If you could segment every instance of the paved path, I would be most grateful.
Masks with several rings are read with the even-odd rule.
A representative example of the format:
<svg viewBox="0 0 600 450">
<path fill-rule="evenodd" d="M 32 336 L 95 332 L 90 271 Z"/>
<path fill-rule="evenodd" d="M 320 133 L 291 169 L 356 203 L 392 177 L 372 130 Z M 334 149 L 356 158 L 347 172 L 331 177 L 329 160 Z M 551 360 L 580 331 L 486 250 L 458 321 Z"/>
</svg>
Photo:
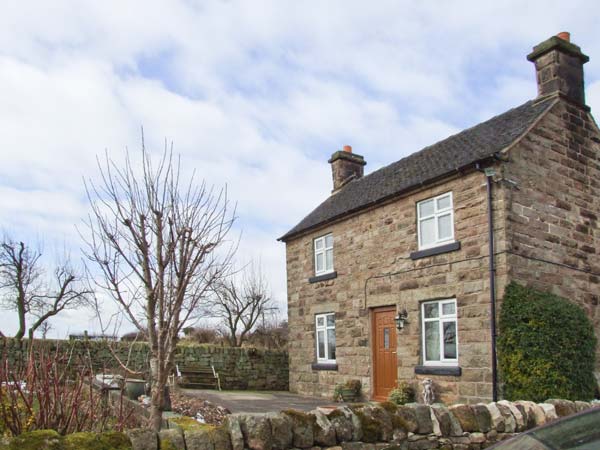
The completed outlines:
<svg viewBox="0 0 600 450">
<path fill-rule="evenodd" d="M 284 391 L 228 391 L 185 389 L 180 389 L 180 391 L 188 395 L 201 398 L 226 408 L 233 413 L 244 412 L 266 412 L 279 411 L 287 409 L 293 409 L 307 411 L 320 407 L 329 406 L 340 406 L 340 403 L 335 403 L 331 400 L 326 398 L 310 397 L 301 396 Z"/>
</svg>

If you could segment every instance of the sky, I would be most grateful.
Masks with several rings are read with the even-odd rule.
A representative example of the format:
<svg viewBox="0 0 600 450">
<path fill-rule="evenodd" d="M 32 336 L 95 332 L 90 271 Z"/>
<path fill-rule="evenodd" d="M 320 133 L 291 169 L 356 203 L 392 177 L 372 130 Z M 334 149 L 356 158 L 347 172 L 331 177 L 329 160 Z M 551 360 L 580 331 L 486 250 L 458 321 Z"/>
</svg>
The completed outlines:
<svg viewBox="0 0 600 450">
<path fill-rule="evenodd" d="M 534 68 L 525 58 L 533 46 L 562 31 L 571 31 L 571 38 L 591 59 L 585 66 L 587 102 L 593 113 L 600 109 L 600 9 L 595 1 L 374 1 L 162 1 L 1 1 L 0 32 L 0 230 L 16 239 L 43 244 L 46 253 L 65 248 L 74 260 L 80 259 L 83 244 L 77 229 L 90 211 L 82 179 L 98 180 L 96 157 L 107 151 L 111 158 L 122 161 L 125 150 L 139 151 L 143 126 L 147 149 L 158 154 L 171 141 L 186 168 L 217 187 L 227 186 L 230 198 L 238 204 L 234 233 L 241 234 L 239 261 L 260 260 L 283 316 L 286 310 L 285 246 L 276 240 L 331 194 L 332 184 L 328 157 L 346 144 L 365 157 L 367 173 L 537 96 Z M 51 321 L 54 337 L 99 329 L 89 310 L 67 311 Z M 0 315 L 0 331 L 10 335 L 16 328 L 14 313 Z M 44 259 L 50 270 L 52 257 Z"/>
</svg>

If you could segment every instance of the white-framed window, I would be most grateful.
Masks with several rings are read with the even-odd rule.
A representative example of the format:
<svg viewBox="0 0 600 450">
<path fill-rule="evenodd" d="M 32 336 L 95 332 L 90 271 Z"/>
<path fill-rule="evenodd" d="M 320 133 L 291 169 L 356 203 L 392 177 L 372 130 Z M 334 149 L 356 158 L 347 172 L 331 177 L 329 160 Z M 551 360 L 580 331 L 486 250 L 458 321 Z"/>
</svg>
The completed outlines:
<svg viewBox="0 0 600 450">
<path fill-rule="evenodd" d="M 333 236 L 331 233 L 314 239 L 314 259 L 315 275 L 320 275 L 333 272 L 334 268 L 333 253 Z"/>
<path fill-rule="evenodd" d="M 448 299 L 444 300 L 430 301 L 422 303 L 422 309 L 421 313 L 422 321 L 422 356 L 424 365 L 450 365 L 454 366 L 458 364 L 457 312 L 457 308 L 456 299 Z"/>
<path fill-rule="evenodd" d="M 325 363 L 335 363 L 336 357 L 335 321 L 335 313 L 327 313 L 325 314 L 318 314 L 315 316 L 316 330 L 316 345 L 317 361 Z"/>
<path fill-rule="evenodd" d="M 454 233 L 453 202 L 452 193 L 449 192 L 417 203 L 418 244 L 420 250 L 434 247 L 454 241 Z"/>
</svg>

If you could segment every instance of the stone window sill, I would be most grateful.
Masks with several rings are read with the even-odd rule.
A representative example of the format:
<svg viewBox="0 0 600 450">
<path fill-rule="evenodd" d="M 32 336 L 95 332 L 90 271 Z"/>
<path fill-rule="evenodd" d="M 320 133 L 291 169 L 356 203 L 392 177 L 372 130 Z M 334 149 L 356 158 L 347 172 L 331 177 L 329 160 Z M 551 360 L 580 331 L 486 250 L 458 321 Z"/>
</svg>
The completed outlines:
<svg viewBox="0 0 600 450">
<path fill-rule="evenodd" d="M 414 370 L 415 374 L 435 375 L 452 376 L 461 376 L 462 372 L 461 367 L 457 366 L 426 366 L 422 365 L 420 366 L 415 366 Z"/>
<path fill-rule="evenodd" d="M 312 370 L 325 371 L 337 371 L 338 367 L 336 363 L 313 363 L 311 366 Z"/>
<path fill-rule="evenodd" d="M 308 279 L 309 284 L 310 283 L 314 283 L 334 279 L 338 276 L 336 271 L 317 276 L 312 277 Z"/>
<path fill-rule="evenodd" d="M 461 247 L 460 241 L 456 241 L 451 243 L 431 248 L 410 253 L 410 257 L 413 261 L 418 259 L 437 255 L 454 251 L 459 250 Z"/>
</svg>

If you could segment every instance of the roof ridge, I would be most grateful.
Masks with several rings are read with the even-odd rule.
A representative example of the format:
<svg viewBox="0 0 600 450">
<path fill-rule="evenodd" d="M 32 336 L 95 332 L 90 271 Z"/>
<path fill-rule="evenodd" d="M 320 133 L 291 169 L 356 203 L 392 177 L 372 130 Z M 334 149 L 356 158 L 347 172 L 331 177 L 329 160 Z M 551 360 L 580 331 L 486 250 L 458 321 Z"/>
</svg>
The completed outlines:
<svg viewBox="0 0 600 450">
<path fill-rule="evenodd" d="M 495 115 L 484 121 L 450 135 L 436 142 L 407 155 L 396 161 L 394 161 L 358 179 L 353 180 L 354 182 L 358 182 L 376 173 L 395 165 L 399 165 L 403 161 L 413 158 L 438 145 L 473 130 L 473 129 L 489 123 L 495 119 L 528 105 L 538 105 L 548 101 L 552 98 L 547 98 L 537 103 L 535 99 L 529 100 L 522 104 Z"/>
<path fill-rule="evenodd" d="M 520 141 L 557 101 L 554 97 L 540 101 L 530 100 L 522 104 L 425 147 L 347 184 L 333 195 L 329 196 L 278 240 L 284 240 L 338 219 L 394 197 L 417 186 L 432 182 L 458 170 L 469 166 L 511 147 L 515 142 Z"/>
</svg>

